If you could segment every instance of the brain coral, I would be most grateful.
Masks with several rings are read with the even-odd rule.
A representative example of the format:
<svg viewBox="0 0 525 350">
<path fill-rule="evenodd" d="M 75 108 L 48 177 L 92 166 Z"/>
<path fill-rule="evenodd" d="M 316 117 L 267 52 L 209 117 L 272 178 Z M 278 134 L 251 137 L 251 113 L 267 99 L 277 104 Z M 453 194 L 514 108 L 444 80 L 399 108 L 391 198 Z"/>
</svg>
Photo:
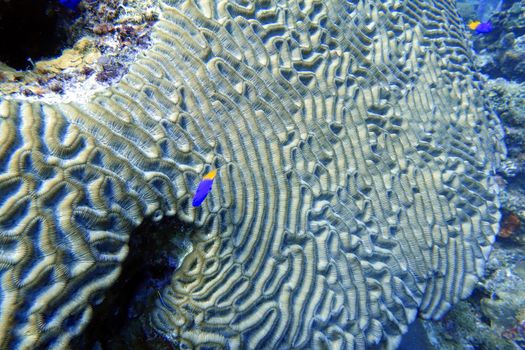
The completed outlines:
<svg viewBox="0 0 525 350">
<path fill-rule="evenodd" d="M 151 323 L 160 333 L 182 347 L 267 348 L 363 348 L 370 345 L 395 346 L 418 311 L 425 317 L 439 318 L 455 301 L 468 295 L 483 269 L 499 219 L 496 189 L 490 174 L 504 153 L 499 123 L 486 109 L 478 75 L 474 74 L 460 18 L 448 0 L 422 1 L 187 1 L 163 0 L 161 18 L 154 30 L 152 47 L 141 56 L 119 83 L 85 103 L 52 104 L 4 99 L 0 101 L 0 348 L 64 347 L 87 325 L 94 305 L 119 274 L 131 231 L 146 217 L 175 216 L 193 226 L 192 247 L 151 313 Z M 203 173 L 218 166 L 219 172 L 213 191 L 201 208 L 190 207 L 192 192 Z"/>
</svg>

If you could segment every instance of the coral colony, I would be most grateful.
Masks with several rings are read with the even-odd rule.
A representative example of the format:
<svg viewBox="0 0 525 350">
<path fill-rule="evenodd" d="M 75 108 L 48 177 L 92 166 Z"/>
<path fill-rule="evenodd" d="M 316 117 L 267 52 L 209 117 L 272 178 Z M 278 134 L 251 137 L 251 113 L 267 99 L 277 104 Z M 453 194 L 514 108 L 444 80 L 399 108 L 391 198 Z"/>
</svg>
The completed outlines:
<svg viewBox="0 0 525 350">
<path fill-rule="evenodd" d="M 459 300 L 468 296 L 484 271 L 500 218 L 494 173 L 505 153 L 499 121 L 487 108 L 479 74 L 475 71 L 465 30 L 449 0 L 435 0 L 436 8 L 420 0 L 410 0 L 410 6 L 376 0 L 359 7 L 348 1 L 313 2 L 298 6 L 269 2 L 257 7 L 237 2 L 213 4 L 165 0 L 151 35 L 151 45 L 130 64 L 128 73 L 100 92 L 67 102 L 45 103 L 38 99 L 0 98 L 0 246 L 2 271 L 0 321 L 0 348 L 71 348 L 97 314 L 107 292 L 119 278 L 126 280 L 128 257 L 142 254 L 141 240 L 132 239 L 146 227 L 157 231 L 167 222 L 184 237 L 179 252 L 165 251 L 162 261 L 171 263 L 157 275 L 143 324 L 153 328 L 155 336 L 175 347 L 284 348 L 314 349 L 336 347 L 362 349 L 373 346 L 396 347 L 416 316 L 439 320 Z M 74 9 L 79 1 L 61 1 L 64 6 Z"/>
</svg>

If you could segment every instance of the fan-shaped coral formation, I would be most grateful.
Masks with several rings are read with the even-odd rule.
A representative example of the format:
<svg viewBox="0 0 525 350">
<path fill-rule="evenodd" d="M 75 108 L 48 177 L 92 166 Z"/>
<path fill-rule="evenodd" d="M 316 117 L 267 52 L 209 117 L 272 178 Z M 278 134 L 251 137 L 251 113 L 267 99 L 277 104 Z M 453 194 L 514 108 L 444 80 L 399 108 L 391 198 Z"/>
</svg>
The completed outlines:
<svg viewBox="0 0 525 350">
<path fill-rule="evenodd" d="M 166 0 L 150 46 L 120 82 L 87 103 L 51 104 L 3 100 L 0 105 L 0 193 L 0 237 L 2 282 L 0 292 L 0 336 L 2 347 L 64 346 L 86 326 L 92 306 L 114 280 L 127 253 L 129 233 L 147 216 L 174 215 L 194 226 L 193 245 L 152 314 L 151 322 L 165 337 L 182 346 L 238 347 L 351 348 L 381 343 L 395 345 L 418 310 L 426 317 L 438 318 L 457 300 L 468 295 L 483 269 L 499 218 L 491 172 L 502 153 L 499 125 L 485 107 L 478 76 L 473 73 L 460 19 L 447 1 L 308 1 L 290 2 L 182 1 Z M 219 169 L 213 190 L 201 207 L 191 207 L 192 193 L 200 177 L 213 167 Z"/>
</svg>

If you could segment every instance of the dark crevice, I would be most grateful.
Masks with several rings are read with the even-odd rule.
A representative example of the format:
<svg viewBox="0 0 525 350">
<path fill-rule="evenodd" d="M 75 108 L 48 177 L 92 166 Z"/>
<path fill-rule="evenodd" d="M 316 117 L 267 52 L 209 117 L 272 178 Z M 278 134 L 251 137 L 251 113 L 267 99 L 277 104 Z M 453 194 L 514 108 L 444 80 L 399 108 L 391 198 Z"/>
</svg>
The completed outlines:
<svg viewBox="0 0 525 350">
<path fill-rule="evenodd" d="M 0 2 L 0 36 L 2 40 L 0 47 L 0 61 L 17 70 L 31 69 L 31 61 L 35 62 L 43 58 L 57 56 L 68 45 L 74 41 L 67 29 L 73 24 L 79 13 L 60 5 L 58 1 L 38 0 L 9 0 Z"/>
<path fill-rule="evenodd" d="M 149 314 L 154 307 L 160 293 L 165 286 L 170 283 L 172 274 L 179 264 L 178 257 L 182 256 L 183 250 L 182 243 L 186 232 L 190 232 L 191 228 L 175 219 L 169 217 L 158 224 L 148 221 L 139 226 L 130 236 L 128 256 L 123 264 L 120 276 L 110 289 L 104 292 L 104 300 L 98 305 L 94 306 L 93 317 L 89 324 L 80 336 L 73 340 L 70 348 L 77 349 L 172 349 L 172 345 L 152 329 L 149 320 Z"/>
</svg>

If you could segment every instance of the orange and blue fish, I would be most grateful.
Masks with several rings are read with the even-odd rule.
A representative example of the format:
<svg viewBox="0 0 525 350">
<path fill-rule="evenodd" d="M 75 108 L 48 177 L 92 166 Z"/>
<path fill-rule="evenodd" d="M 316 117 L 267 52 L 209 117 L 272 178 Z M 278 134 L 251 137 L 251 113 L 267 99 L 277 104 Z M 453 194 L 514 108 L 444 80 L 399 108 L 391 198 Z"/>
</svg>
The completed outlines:
<svg viewBox="0 0 525 350">
<path fill-rule="evenodd" d="M 474 21 L 472 21 L 468 23 L 469 30 L 470 29 L 477 32 L 475 33 L 482 34 L 486 34 L 492 32 L 494 28 L 493 27 L 490 21 L 486 22 Z"/>
<path fill-rule="evenodd" d="M 201 204 L 207 196 L 210 191 L 211 191 L 213 182 L 217 172 L 217 170 L 213 169 L 204 176 L 199 184 L 197 189 L 193 198 L 192 205 L 195 207 L 200 206 Z"/>
</svg>

